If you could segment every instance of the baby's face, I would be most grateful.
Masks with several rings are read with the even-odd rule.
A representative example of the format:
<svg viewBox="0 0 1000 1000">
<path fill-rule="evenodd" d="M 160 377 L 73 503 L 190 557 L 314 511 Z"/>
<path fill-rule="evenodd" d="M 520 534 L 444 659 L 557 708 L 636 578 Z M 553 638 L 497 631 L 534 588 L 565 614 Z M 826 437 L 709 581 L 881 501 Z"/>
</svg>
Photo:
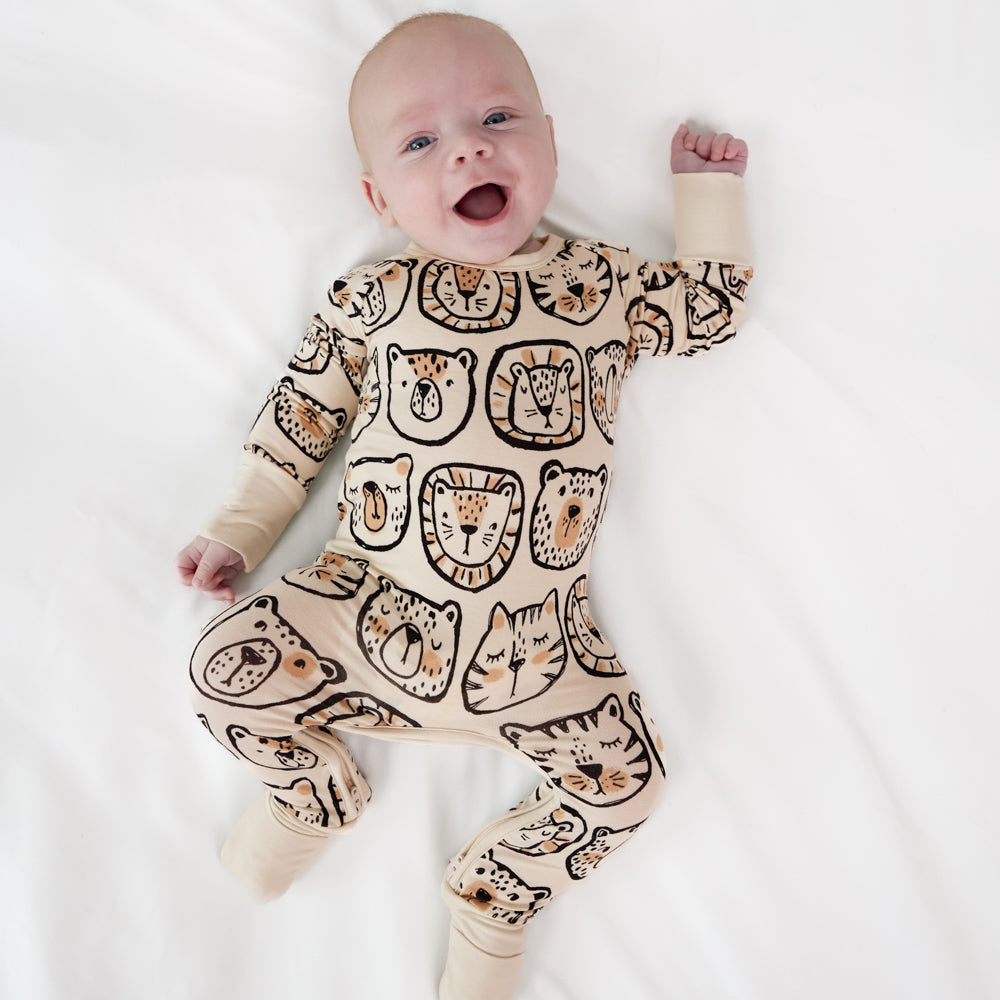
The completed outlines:
<svg viewBox="0 0 1000 1000">
<path fill-rule="evenodd" d="M 550 200 L 556 179 L 556 155 L 550 117 L 545 115 L 529 72 L 519 52 L 503 34 L 487 25 L 452 21 L 416 27 L 394 40 L 361 71 L 355 97 L 356 132 L 369 171 L 361 176 L 364 193 L 386 225 L 399 225 L 410 238 L 437 255 L 457 261 L 482 265 L 495 263 L 514 253 L 532 248 L 532 234 Z"/>
</svg>

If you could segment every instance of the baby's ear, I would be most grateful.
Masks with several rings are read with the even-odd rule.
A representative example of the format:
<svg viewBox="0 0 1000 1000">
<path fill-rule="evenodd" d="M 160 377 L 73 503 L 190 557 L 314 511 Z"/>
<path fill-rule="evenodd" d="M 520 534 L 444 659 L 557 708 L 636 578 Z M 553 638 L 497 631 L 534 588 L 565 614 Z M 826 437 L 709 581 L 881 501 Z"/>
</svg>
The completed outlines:
<svg viewBox="0 0 1000 1000">
<path fill-rule="evenodd" d="M 396 219 L 384 198 L 372 174 L 365 172 L 360 177 L 361 187 L 366 200 L 384 225 L 391 228 L 397 225 Z"/>
<path fill-rule="evenodd" d="M 555 140 L 553 119 L 551 115 L 545 115 L 548 124 L 552 146 L 553 152 L 554 164 L 558 169 L 558 153 Z"/>
</svg>

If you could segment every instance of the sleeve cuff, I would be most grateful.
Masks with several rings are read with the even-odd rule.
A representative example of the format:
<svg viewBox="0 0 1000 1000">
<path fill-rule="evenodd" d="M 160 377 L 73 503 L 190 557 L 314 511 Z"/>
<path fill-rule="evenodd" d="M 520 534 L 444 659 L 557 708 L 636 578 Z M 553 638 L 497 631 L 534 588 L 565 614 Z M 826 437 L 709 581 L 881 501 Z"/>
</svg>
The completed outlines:
<svg viewBox="0 0 1000 1000">
<path fill-rule="evenodd" d="M 238 552 L 243 557 L 247 573 L 257 566 L 305 500 L 305 490 L 289 475 L 273 464 L 247 451 L 224 504 L 200 532 L 203 537 L 223 543 Z"/>
<path fill-rule="evenodd" d="M 752 264 L 747 218 L 745 191 L 742 177 L 726 172 L 680 173 L 673 175 L 676 255 L 677 260 L 699 260 L 748 266 Z"/>
</svg>

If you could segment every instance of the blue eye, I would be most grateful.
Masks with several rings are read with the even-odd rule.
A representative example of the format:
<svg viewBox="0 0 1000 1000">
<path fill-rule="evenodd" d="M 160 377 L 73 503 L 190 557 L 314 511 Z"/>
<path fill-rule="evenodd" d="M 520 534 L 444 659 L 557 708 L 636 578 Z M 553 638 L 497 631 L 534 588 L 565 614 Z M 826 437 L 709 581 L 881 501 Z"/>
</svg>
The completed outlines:
<svg viewBox="0 0 1000 1000">
<path fill-rule="evenodd" d="M 486 118 L 484 124 L 489 125 L 493 125 L 500 124 L 509 120 L 511 116 L 505 112 L 494 112 Z"/>
<path fill-rule="evenodd" d="M 430 145 L 434 140 L 426 136 L 422 136 L 413 140 L 407 144 L 406 149 L 408 151 L 418 151 L 423 149 Z"/>
</svg>

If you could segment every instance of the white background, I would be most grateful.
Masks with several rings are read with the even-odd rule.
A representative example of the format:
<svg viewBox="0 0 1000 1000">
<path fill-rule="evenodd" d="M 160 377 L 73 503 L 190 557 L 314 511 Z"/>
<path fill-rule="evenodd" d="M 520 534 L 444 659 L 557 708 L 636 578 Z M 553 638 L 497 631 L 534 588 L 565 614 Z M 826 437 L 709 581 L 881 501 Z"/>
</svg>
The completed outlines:
<svg viewBox="0 0 1000 1000">
<path fill-rule="evenodd" d="M 619 239 L 651 258 L 673 252 L 668 147 L 676 123 L 733 130 L 750 142 L 747 180 L 756 268 L 749 320 L 737 340 L 703 358 L 641 363 L 629 383 L 618 422 L 616 479 L 592 577 L 591 600 L 666 736 L 671 783 L 663 807 L 631 844 L 532 925 L 522 1000 L 986 1000 L 1000 995 L 998 637 L 997 179 L 1000 118 L 995 50 L 1000 20 L 992 5 L 846 0 L 831 6 L 776 0 L 671 3 L 513 0 L 456 6 L 501 19 L 526 51 L 557 129 L 561 182 L 545 222 L 562 233 Z M 346 116 L 346 92 L 358 59 L 413 3 L 316 0 L 33 0 L 0 8 L 0 236 L 4 478 L 2 764 L 0 771 L 0 995 L 31 1000 L 314 996 L 432 1000 L 446 944 L 446 915 L 436 889 L 450 853 L 537 780 L 514 761 L 489 753 L 352 742 L 376 795 L 357 834 L 339 841 L 280 902 L 254 905 L 215 859 L 228 828 L 257 793 L 253 779 L 206 737 L 187 707 L 186 662 L 200 627 L 217 608 L 176 584 L 171 561 L 223 496 L 258 405 L 336 275 L 402 245 L 362 204 Z M 244 592 L 313 557 L 332 529 L 338 471 L 334 467 Z"/>
</svg>

